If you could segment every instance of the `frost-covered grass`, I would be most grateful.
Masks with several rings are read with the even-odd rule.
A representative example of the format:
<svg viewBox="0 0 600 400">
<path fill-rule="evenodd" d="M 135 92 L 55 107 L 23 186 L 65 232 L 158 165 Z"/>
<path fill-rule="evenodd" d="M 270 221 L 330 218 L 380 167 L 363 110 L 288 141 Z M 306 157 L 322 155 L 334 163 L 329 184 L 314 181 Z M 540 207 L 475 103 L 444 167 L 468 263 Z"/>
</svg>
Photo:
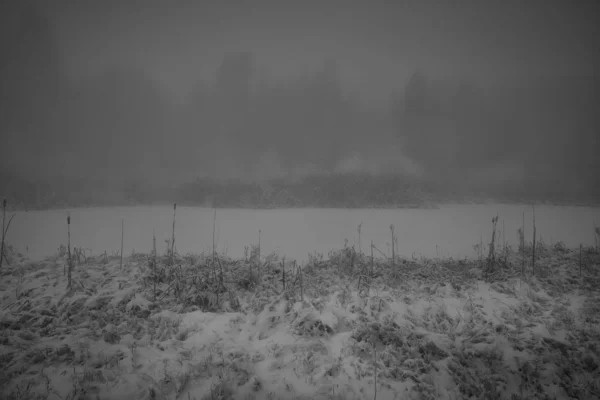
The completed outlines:
<svg viewBox="0 0 600 400">
<path fill-rule="evenodd" d="M 215 399 L 310 398 L 355 399 L 373 398 L 384 399 L 470 399 L 596 398 L 600 395 L 598 380 L 600 357 L 600 255 L 590 248 L 571 250 L 559 243 L 552 246 L 537 242 L 535 277 L 529 264 L 522 277 L 522 257 L 531 258 L 531 243 L 518 251 L 505 247 L 472 260 L 387 258 L 376 248 L 363 253 L 349 246 L 325 256 L 315 255 L 303 266 L 272 254 L 261 255 L 258 247 L 249 247 L 244 257 L 236 260 L 217 254 L 177 255 L 133 254 L 120 266 L 120 255 L 74 253 L 73 285 L 67 290 L 65 247 L 41 262 L 33 262 L 8 247 L 8 264 L 0 272 L 0 385 L 3 399 L 65 399 L 88 398 L 113 399 Z"/>
</svg>

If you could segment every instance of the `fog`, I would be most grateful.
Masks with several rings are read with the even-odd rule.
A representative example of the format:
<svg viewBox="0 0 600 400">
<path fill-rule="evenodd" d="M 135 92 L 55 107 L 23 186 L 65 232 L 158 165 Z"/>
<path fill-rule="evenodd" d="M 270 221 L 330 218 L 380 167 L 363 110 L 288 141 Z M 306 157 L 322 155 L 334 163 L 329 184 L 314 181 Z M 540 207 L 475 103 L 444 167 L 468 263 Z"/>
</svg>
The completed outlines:
<svg viewBox="0 0 600 400">
<path fill-rule="evenodd" d="M 490 197 L 506 191 L 534 193 L 542 201 L 545 195 L 590 201 L 600 199 L 598 145 L 600 82 L 594 5 L 551 2 L 524 9 L 502 2 L 464 2 L 455 7 L 425 2 L 409 2 L 385 7 L 364 2 L 350 7 L 330 3 L 272 5 L 256 1 L 255 7 L 204 2 L 50 2 L 30 1 L 2 2 L 0 14 L 0 132 L 0 192 L 17 203 L 35 204 L 41 197 L 82 192 L 99 198 L 99 193 L 148 201 L 150 188 L 175 187 L 203 178 L 265 182 L 278 178 L 297 180 L 312 174 L 348 173 L 391 174 L 435 186 L 438 191 L 486 192 Z"/>
</svg>

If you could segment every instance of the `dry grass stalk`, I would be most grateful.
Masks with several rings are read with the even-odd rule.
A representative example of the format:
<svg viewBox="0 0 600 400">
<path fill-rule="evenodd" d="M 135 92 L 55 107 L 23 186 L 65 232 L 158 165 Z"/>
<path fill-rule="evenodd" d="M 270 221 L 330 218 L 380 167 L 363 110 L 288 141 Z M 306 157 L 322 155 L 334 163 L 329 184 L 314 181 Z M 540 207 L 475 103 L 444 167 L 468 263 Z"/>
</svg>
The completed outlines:
<svg viewBox="0 0 600 400">
<path fill-rule="evenodd" d="M 216 230 L 216 206 L 214 206 L 213 221 L 213 232 L 212 255 L 212 261 L 211 261 L 213 273 L 214 281 L 216 284 L 217 282 L 219 286 L 216 291 L 217 303 L 219 302 L 219 295 L 220 291 L 224 288 L 224 281 L 222 264 L 221 263 L 217 253 L 216 252 L 216 244 L 215 240 Z M 217 276 L 217 271 L 215 261 L 219 264 L 219 273 Z"/>
<path fill-rule="evenodd" d="M 3 198 L 3 212 L 2 233 L 2 239 L 0 249 L 0 269 L 2 266 L 4 255 L 5 232 L 5 228 L 6 210 L 7 200 Z"/>
<path fill-rule="evenodd" d="M 120 268 L 124 267 L 123 266 L 123 258 L 124 232 L 124 221 L 122 218 L 122 230 L 121 241 L 120 260 Z"/>
<path fill-rule="evenodd" d="M 173 208 L 173 215 L 172 232 L 171 247 L 170 251 L 171 263 L 172 266 L 174 264 L 175 238 L 175 227 L 176 207 L 177 203 L 174 203 Z"/>
<path fill-rule="evenodd" d="M 373 345 L 374 359 L 374 400 L 378 399 L 377 398 L 377 353 L 375 339 L 372 344 Z"/>
<path fill-rule="evenodd" d="M 534 205 L 532 206 L 533 212 L 533 237 L 532 266 L 532 275 L 535 275 L 535 269 L 536 249 L 536 235 L 535 214 L 535 207 Z"/>
<path fill-rule="evenodd" d="M 374 248 L 373 241 L 371 241 L 371 270 L 370 274 L 369 283 L 367 287 L 367 297 L 369 293 L 369 287 L 371 282 L 374 275 L 374 259 L 373 250 Z"/>
<path fill-rule="evenodd" d="M 300 289 L 301 302 L 304 302 L 304 292 L 303 279 L 303 275 L 302 268 L 303 267 L 299 266 L 298 273 L 299 273 L 299 277 Z"/>
<path fill-rule="evenodd" d="M 214 262 L 215 258 L 215 242 L 216 222 L 216 207 L 213 207 L 214 212 L 213 215 L 213 221 L 212 242 L 212 258 L 211 263 L 213 267 L 213 274 L 216 281 L 217 276 L 216 275 L 216 271 Z"/>
<path fill-rule="evenodd" d="M 394 229 L 394 225 L 392 224 L 391 223 L 390 227 L 392 239 L 392 265 L 395 266 L 395 240 Z"/>
<path fill-rule="evenodd" d="M 217 253 L 216 255 L 216 259 L 219 266 L 218 286 L 216 290 L 216 294 L 217 304 L 219 304 L 220 299 L 219 301 L 221 290 L 225 289 L 224 280 L 223 268 L 219 257 Z"/>
<path fill-rule="evenodd" d="M 359 254 L 362 255 L 361 241 L 361 237 L 362 221 L 361 222 L 357 228 L 358 236 Z"/>
<path fill-rule="evenodd" d="M 70 241 L 71 237 L 70 230 L 70 224 L 71 220 L 70 215 L 67 216 L 68 234 L 68 238 L 67 253 L 68 257 L 67 261 L 68 267 L 67 266 L 68 276 L 68 281 L 67 288 L 70 288 L 72 283 L 72 259 L 70 247 Z"/>
<path fill-rule="evenodd" d="M 503 229 L 502 233 L 503 239 L 503 248 L 504 259 L 503 261 L 505 266 L 508 262 L 509 250 L 506 240 L 505 227 L 505 222 L 503 219 Z"/>
<path fill-rule="evenodd" d="M 10 218 L 6 225 L 6 216 L 7 200 L 3 198 L 3 206 L 2 229 L 2 237 L 0 247 L 0 269 L 2 268 L 3 262 L 6 257 L 5 248 L 5 239 L 9 228 L 13 218 L 14 218 L 14 213 Z M 8 265 L 8 259 L 7 262 Z"/>
<path fill-rule="evenodd" d="M 155 232 L 153 229 L 153 243 L 151 260 L 153 275 L 153 292 L 155 302 L 156 300 L 156 294 L 157 278 L 158 280 L 157 273 L 157 264 L 156 253 L 157 255 L 156 246 L 156 239 Z"/>
<path fill-rule="evenodd" d="M 360 295 L 361 288 L 361 284 L 363 276 L 362 270 L 358 275 L 359 277 L 357 284 L 357 291 Z"/>
<path fill-rule="evenodd" d="M 524 229 L 525 225 L 525 219 L 524 212 L 523 210 L 522 219 L 522 228 L 520 237 L 521 239 L 521 243 L 522 263 L 522 271 L 521 275 L 523 276 L 524 275 L 525 267 L 525 233 Z"/>
<path fill-rule="evenodd" d="M 285 269 L 285 255 L 282 259 L 282 276 L 283 290 L 285 293 L 286 288 L 286 284 Z"/>
<path fill-rule="evenodd" d="M 492 238 L 489 246 L 488 259 L 488 266 L 491 266 L 495 261 L 495 243 L 497 227 L 498 215 L 492 219 L 493 227 Z"/>
</svg>

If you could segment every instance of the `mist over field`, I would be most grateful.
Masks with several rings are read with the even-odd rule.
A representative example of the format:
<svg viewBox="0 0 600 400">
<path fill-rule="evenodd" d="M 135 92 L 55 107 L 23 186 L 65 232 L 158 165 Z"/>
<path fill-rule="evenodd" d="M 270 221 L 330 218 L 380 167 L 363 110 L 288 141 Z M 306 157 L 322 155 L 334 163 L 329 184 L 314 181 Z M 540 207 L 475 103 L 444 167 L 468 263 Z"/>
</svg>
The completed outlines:
<svg viewBox="0 0 600 400">
<path fill-rule="evenodd" d="M 600 199 L 598 143 L 600 85 L 597 38 L 591 3 L 576 7 L 560 2 L 517 10 L 488 2 L 451 6 L 424 2 L 408 2 L 394 6 L 338 6 L 330 2 L 313 6 L 256 4 L 229 8 L 219 3 L 201 3 L 133 2 L 47 2 L 28 0 L 1 4 L 0 119 L 0 191 L 14 204 L 43 207 L 65 205 L 168 201 L 201 202 L 210 195 L 233 199 L 230 204 L 255 204 L 270 184 L 290 192 L 297 204 L 342 204 L 333 198 L 356 197 L 355 205 L 391 200 L 390 184 L 427 194 L 431 200 L 486 198 L 514 201 L 596 202 Z M 339 185 L 341 191 L 359 186 L 360 194 L 333 193 L 321 198 L 311 197 L 317 188 Z M 365 193 L 385 192 L 375 200 Z"/>
<path fill-rule="evenodd" d="M 337 1 L 247 0 L 0 0 L 0 395 L 0 399 L 186 399 L 190 400 L 331 399 L 357 400 L 436 399 L 600 399 L 600 146 L 600 38 L 597 21 L 600 2 L 456 0 Z"/>
</svg>

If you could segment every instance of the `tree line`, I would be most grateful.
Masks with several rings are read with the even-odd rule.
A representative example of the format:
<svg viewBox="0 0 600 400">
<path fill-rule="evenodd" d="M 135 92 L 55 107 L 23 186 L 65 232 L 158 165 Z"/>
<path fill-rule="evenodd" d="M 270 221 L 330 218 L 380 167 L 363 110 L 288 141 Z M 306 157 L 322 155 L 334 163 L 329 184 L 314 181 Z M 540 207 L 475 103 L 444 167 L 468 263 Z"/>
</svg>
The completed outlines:
<svg viewBox="0 0 600 400">
<path fill-rule="evenodd" d="M 332 172 L 355 154 L 370 160 L 371 165 L 380 162 L 390 172 L 405 173 L 405 165 L 395 160 L 408 159 L 423 168 L 423 180 L 461 184 L 468 180 L 481 188 L 521 185 L 524 191 L 533 181 L 541 186 L 598 193 L 599 159 L 595 153 L 598 119 L 595 109 L 599 99 L 600 87 L 598 78 L 537 78 L 500 86 L 478 87 L 474 82 L 443 80 L 416 71 L 402 86 L 394 92 L 386 108 L 365 107 L 341 84 L 338 64 L 328 59 L 311 74 L 281 81 L 265 78 L 251 52 L 226 53 L 210 82 L 196 81 L 191 95 L 182 102 L 176 102 L 143 70 L 128 66 L 116 66 L 84 79 L 75 80 L 68 76 L 48 22 L 35 8 L 22 1 L 19 6 L 2 6 L 0 45 L 0 124 L 2 143 L 0 166 L 17 177 L 47 180 L 86 179 L 88 186 L 100 188 L 145 183 L 182 184 L 198 177 L 251 179 L 277 177 L 297 171 Z"/>
</svg>

